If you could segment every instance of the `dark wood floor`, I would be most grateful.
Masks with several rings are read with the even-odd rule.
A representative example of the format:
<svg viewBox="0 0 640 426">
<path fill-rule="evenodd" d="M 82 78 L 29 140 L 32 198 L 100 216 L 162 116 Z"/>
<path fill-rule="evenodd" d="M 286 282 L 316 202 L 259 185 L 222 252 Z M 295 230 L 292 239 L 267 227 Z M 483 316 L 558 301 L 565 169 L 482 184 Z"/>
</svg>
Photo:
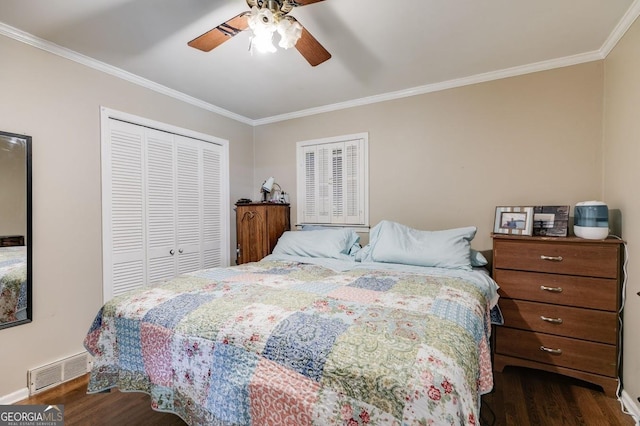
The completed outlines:
<svg viewBox="0 0 640 426">
<path fill-rule="evenodd" d="M 614 398 L 607 397 L 596 387 L 580 381 L 549 373 L 521 368 L 507 367 L 503 373 L 495 373 L 495 384 L 493 393 L 483 396 L 482 417 L 482 425 L 500 426 L 504 425 L 525 426 L 571 425 L 606 426 L 616 425 L 631 426 L 635 424 L 631 417 L 622 413 L 619 402 Z M 172 426 L 185 424 L 180 418 L 172 414 L 155 412 L 150 407 L 150 399 L 148 395 L 140 393 L 124 393 L 114 390 L 109 393 L 86 395 L 87 375 L 53 389 L 34 396 L 17 404 L 64 404 L 65 426 L 148 425 Z"/>
<path fill-rule="evenodd" d="M 483 425 L 523 425 L 577 425 L 596 426 L 635 425 L 633 418 L 623 413 L 619 401 L 615 398 L 606 397 L 599 387 L 579 380 L 547 372 L 517 367 L 506 367 L 502 373 L 494 373 L 494 392 L 483 396 L 481 416 Z"/>
</svg>

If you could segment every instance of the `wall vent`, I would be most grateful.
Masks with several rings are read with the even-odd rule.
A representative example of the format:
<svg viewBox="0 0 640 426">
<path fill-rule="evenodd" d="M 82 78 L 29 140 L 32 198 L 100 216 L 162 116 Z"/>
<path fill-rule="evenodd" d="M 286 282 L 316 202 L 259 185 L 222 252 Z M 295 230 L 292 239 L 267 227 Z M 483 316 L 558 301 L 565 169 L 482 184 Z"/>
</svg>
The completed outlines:
<svg viewBox="0 0 640 426">
<path fill-rule="evenodd" d="M 30 395 L 36 394 L 85 374 L 91 370 L 92 362 L 91 356 L 85 352 L 28 371 L 29 391 Z"/>
</svg>

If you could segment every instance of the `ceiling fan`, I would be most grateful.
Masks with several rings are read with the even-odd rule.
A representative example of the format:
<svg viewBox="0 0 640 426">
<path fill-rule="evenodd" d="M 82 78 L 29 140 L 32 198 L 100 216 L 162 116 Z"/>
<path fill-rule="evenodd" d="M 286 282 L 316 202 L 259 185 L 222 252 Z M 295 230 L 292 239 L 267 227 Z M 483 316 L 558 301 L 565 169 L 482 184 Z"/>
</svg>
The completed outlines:
<svg viewBox="0 0 640 426">
<path fill-rule="evenodd" d="M 294 46 L 311 66 L 316 66 L 331 58 L 331 54 L 294 18 L 287 14 L 295 7 L 303 6 L 319 2 L 324 0 L 245 0 L 252 10 L 241 13 L 194 39 L 187 44 L 192 47 L 207 52 L 212 50 L 249 27 L 253 33 L 251 44 L 260 45 L 266 40 L 269 51 L 275 51 L 270 39 L 277 30 L 281 37 L 280 46 L 286 48 Z"/>
</svg>

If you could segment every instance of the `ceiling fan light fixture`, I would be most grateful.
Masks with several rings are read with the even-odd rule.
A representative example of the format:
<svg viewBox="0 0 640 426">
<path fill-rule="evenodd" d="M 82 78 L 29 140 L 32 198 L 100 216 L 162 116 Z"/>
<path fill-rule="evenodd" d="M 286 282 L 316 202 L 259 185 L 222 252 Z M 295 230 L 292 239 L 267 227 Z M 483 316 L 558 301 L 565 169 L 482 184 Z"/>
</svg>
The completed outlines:
<svg viewBox="0 0 640 426">
<path fill-rule="evenodd" d="M 276 51 L 276 48 L 273 44 L 273 35 L 276 30 L 276 20 L 272 11 L 266 8 L 259 9 L 255 6 L 252 7 L 250 15 L 248 17 L 248 25 L 252 32 L 252 35 L 250 39 L 250 49 L 256 48 L 255 49 L 262 53 L 272 53 Z"/>
<path fill-rule="evenodd" d="M 279 46 L 286 49 L 290 48 L 295 46 L 302 33 L 302 26 L 296 21 L 287 17 L 283 17 L 278 7 L 272 10 L 266 6 L 266 2 L 264 7 L 260 8 L 253 6 L 247 20 L 249 28 L 252 33 L 250 41 L 250 50 L 255 49 L 263 53 L 267 52 L 272 53 L 277 50 L 273 43 L 273 35 L 277 31 L 280 36 Z"/>
<path fill-rule="evenodd" d="M 288 49 L 294 47 L 301 36 L 303 27 L 297 21 L 287 18 L 279 21 L 277 25 L 277 30 L 281 38 L 280 39 L 279 45 L 281 48 Z"/>
</svg>

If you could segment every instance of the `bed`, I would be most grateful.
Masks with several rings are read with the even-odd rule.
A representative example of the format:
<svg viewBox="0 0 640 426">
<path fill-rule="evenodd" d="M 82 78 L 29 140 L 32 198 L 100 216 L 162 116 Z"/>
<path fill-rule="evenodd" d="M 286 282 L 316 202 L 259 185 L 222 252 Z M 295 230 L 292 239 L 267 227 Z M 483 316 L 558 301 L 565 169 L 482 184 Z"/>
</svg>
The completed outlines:
<svg viewBox="0 0 640 426">
<path fill-rule="evenodd" d="M 13 246 L 11 247 L 0 247 L 0 323 L 11 322 L 19 320 L 26 319 L 27 291 L 27 277 L 26 246 Z"/>
<path fill-rule="evenodd" d="M 289 231 L 282 235 L 272 254 L 259 262 L 191 272 L 154 287 L 144 288 L 116 297 L 100 308 L 83 343 L 94 359 L 87 392 L 94 393 L 117 387 L 122 391 L 148 392 L 154 410 L 176 413 L 190 425 L 366 425 L 479 424 L 480 397 L 493 387 L 490 353 L 491 309 L 497 304 L 497 285 L 482 268 L 476 267 L 480 254 L 469 248 L 476 229 L 472 227 L 441 231 L 419 231 L 385 220 L 370 230 L 370 244 L 361 249 L 354 231 L 338 230 Z"/>
</svg>

